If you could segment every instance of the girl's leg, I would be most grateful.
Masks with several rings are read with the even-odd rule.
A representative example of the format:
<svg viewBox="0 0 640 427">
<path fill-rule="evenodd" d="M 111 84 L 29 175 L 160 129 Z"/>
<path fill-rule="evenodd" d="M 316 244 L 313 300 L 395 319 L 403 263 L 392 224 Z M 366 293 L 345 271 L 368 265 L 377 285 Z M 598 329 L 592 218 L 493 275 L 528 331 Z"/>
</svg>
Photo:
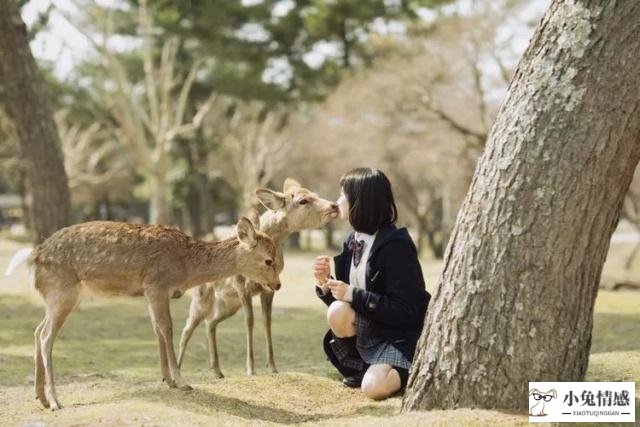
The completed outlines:
<svg viewBox="0 0 640 427">
<path fill-rule="evenodd" d="M 364 394 L 369 398 L 375 400 L 380 400 L 388 398 L 402 388 L 400 373 L 392 365 L 384 364 L 376 364 L 370 366 L 367 370 L 363 378 L 361 388 Z"/>
<path fill-rule="evenodd" d="M 355 337 L 357 331 L 355 325 L 356 314 L 355 312 L 349 303 L 341 301 L 334 301 L 329 307 L 327 313 L 327 319 L 330 327 L 334 335 L 339 338 Z"/>
</svg>

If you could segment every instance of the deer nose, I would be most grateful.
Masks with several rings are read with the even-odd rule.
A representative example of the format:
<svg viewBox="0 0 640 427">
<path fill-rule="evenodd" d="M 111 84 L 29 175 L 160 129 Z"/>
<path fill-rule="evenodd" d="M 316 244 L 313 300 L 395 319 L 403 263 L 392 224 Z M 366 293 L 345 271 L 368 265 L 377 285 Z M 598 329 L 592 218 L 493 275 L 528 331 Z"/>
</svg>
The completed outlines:
<svg viewBox="0 0 640 427">
<path fill-rule="evenodd" d="M 282 283 L 278 282 L 274 284 L 273 283 L 272 288 L 277 291 L 278 290 L 281 288 L 281 284 Z"/>
<path fill-rule="evenodd" d="M 331 206 L 332 209 L 337 211 L 338 209 L 339 211 L 339 207 L 337 203 L 332 203 Z"/>
</svg>

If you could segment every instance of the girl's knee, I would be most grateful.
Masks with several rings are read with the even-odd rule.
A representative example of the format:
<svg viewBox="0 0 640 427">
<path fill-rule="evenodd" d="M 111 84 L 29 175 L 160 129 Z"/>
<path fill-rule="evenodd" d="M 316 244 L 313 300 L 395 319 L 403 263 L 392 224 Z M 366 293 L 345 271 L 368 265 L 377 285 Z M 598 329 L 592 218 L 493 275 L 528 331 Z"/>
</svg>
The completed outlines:
<svg viewBox="0 0 640 427">
<path fill-rule="evenodd" d="M 362 381 L 361 390 L 365 396 L 373 400 L 381 400 L 389 397 L 401 388 L 401 383 L 399 375 L 397 371 L 388 365 L 372 365 L 365 374 Z"/>
<path fill-rule="evenodd" d="M 342 301 L 334 301 L 329 307 L 327 313 L 327 320 L 331 329 L 337 336 L 342 337 L 353 336 L 355 333 L 354 323 L 355 317 L 355 313 L 351 307 L 350 304 Z"/>
</svg>

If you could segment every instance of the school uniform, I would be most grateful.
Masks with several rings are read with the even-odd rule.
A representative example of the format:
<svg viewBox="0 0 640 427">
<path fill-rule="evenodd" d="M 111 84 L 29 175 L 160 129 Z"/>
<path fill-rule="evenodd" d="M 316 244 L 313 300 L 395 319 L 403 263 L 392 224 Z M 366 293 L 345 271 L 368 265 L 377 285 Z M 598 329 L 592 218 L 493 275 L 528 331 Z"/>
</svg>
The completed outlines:
<svg viewBox="0 0 640 427">
<path fill-rule="evenodd" d="M 408 374 L 417 342 L 421 333 L 428 304 L 431 296 L 425 289 L 425 285 L 415 246 L 406 229 L 388 225 L 380 228 L 374 235 L 352 232 L 344 242 L 342 253 L 334 257 L 336 279 L 350 284 L 344 298 L 349 302 L 356 313 L 356 338 L 336 338 L 329 329 L 324 339 L 324 349 L 331 363 L 346 377 L 365 373 L 369 365 L 382 363 L 394 366 L 400 374 L 402 386 L 406 385 Z M 328 306 L 335 301 L 331 293 L 316 287 L 317 296 Z M 361 259 L 356 259 L 356 254 L 361 255 Z"/>
</svg>

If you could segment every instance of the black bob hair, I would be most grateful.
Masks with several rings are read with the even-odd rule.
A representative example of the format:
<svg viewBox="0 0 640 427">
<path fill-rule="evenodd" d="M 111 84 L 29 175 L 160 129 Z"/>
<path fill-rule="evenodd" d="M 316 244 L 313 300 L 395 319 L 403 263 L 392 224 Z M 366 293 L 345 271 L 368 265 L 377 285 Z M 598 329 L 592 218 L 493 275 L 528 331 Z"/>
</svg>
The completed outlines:
<svg viewBox="0 0 640 427">
<path fill-rule="evenodd" d="M 350 171 L 341 178 L 340 184 L 350 206 L 349 215 L 349 220 L 355 231 L 373 235 L 382 226 L 393 224 L 397 221 L 397 210 L 392 191 L 390 182 L 386 175 L 378 169 L 372 168 L 357 168 Z"/>
</svg>

